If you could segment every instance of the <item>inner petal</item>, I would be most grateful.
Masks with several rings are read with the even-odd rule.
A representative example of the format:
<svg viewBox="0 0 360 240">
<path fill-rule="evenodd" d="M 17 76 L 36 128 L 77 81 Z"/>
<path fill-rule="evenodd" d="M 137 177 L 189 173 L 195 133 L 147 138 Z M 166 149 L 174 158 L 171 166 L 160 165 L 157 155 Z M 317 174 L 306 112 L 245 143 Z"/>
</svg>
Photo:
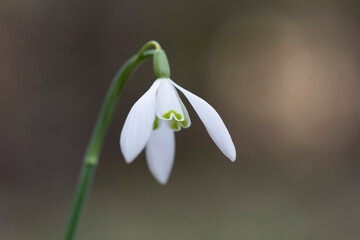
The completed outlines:
<svg viewBox="0 0 360 240">
<path fill-rule="evenodd" d="M 172 120 L 166 121 L 166 122 L 170 128 L 171 129 L 175 131 L 179 131 L 181 130 L 181 126 L 180 126 L 179 122 L 174 119 L 170 119 Z"/>
<path fill-rule="evenodd" d="M 168 79 L 161 79 L 161 82 L 157 92 L 156 101 L 156 114 L 158 118 L 166 120 L 170 120 L 173 119 L 177 121 L 184 121 L 185 119 L 185 115 L 182 106 L 183 105 L 180 98 L 179 97 L 174 86 L 170 83 Z"/>
<path fill-rule="evenodd" d="M 162 124 L 162 120 L 160 120 L 156 115 L 153 125 L 153 130 L 154 130 L 158 129 L 161 125 Z"/>
</svg>

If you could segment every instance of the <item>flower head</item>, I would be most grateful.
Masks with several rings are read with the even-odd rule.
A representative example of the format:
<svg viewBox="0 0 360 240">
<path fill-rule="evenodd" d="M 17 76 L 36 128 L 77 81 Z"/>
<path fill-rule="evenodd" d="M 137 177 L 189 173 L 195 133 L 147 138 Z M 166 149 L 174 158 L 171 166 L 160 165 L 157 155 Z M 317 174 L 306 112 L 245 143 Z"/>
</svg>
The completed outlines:
<svg viewBox="0 0 360 240">
<path fill-rule="evenodd" d="M 121 134 L 120 143 L 121 149 L 127 163 L 131 163 L 140 153 L 146 146 L 146 156 L 148 165 L 151 172 L 160 183 L 165 184 L 169 177 L 174 162 L 175 148 L 175 139 L 174 132 L 182 129 L 180 128 L 187 128 L 192 124 L 188 113 L 176 90 L 176 88 L 182 92 L 196 111 L 206 128 L 210 136 L 219 148 L 231 161 L 235 161 L 236 153 L 234 145 L 230 135 L 225 125 L 219 115 L 214 108 L 201 98 L 179 86 L 170 79 L 166 78 L 162 78 L 156 80 L 150 88 L 134 105 L 130 111 L 126 120 Z"/>
<path fill-rule="evenodd" d="M 174 132 L 191 126 L 191 121 L 187 110 L 180 98 L 176 89 L 180 90 L 185 96 L 196 111 L 214 142 L 219 148 L 231 161 L 235 161 L 236 155 L 236 151 L 230 135 L 225 125 L 219 115 L 212 106 L 199 97 L 179 86 L 170 79 L 170 70 L 167 58 L 164 51 L 161 49 L 154 52 L 154 72 L 158 79 L 154 82 L 150 88 L 133 106 L 128 115 L 121 133 L 120 142 L 121 149 L 127 163 L 131 163 L 146 146 L 146 156 L 148 165 L 151 172 L 160 183 L 165 184 L 169 177 L 174 162 L 175 150 L 175 139 Z"/>
</svg>

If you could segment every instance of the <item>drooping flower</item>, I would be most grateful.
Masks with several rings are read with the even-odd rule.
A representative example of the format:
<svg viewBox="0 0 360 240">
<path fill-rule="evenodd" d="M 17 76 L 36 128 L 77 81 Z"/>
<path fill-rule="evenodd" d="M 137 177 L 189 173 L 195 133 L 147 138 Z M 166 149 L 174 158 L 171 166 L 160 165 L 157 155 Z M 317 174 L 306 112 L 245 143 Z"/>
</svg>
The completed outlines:
<svg viewBox="0 0 360 240">
<path fill-rule="evenodd" d="M 236 157 L 236 150 L 230 135 L 225 125 L 216 110 L 204 100 L 173 82 L 170 78 L 170 69 L 166 55 L 163 50 L 158 50 L 154 55 L 154 71 L 158 79 L 154 82 L 150 88 L 134 105 L 131 109 L 127 117 L 122 130 L 120 138 L 120 143 L 121 149 L 127 163 L 131 163 L 142 151 L 146 146 L 146 157 L 149 169 L 153 175 L 160 183 L 165 184 L 169 177 L 174 162 L 175 152 L 175 136 L 174 132 L 190 127 L 191 121 L 187 110 L 180 98 L 177 92 L 176 88 L 182 92 L 191 104 L 205 126 L 210 136 L 219 148 L 231 161 L 235 161 Z"/>
<path fill-rule="evenodd" d="M 174 132 L 190 127 L 191 121 L 188 113 L 175 88 L 181 91 L 189 101 L 205 126 L 210 136 L 219 148 L 231 161 L 235 161 L 236 153 L 234 145 L 230 135 L 225 125 L 219 115 L 214 108 L 201 98 L 179 86 L 171 80 L 166 78 L 156 80 L 150 88 L 133 106 L 128 115 L 121 133 L 120 144 L 123 154 L 127 163 L 131 163 L 142 151 L 146 146 L 146 155 L 148 166 L 152 174 L 160 183 L 165 184 L 169 177 L 174 162 L 175 152 L 175 139 Z"/>
</svg>

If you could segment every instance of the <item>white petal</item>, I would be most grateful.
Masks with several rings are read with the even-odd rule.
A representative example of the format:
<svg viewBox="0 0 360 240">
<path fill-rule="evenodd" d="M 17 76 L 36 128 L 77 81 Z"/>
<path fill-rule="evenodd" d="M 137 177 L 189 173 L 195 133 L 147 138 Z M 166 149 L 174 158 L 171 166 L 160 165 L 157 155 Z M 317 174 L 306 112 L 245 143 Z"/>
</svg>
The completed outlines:
<svg viewBox="0 0 360 240">
<path fill-rule="evenodd" d="M 176 93 L 176 94 L 179 99 L 184 115 L 184 120 L 182 121 L 178 121 L 174 118 L 170 120 L 165 120 L 161 121 L 164 122 L 166 126 L 167 126 L 174 131 L 180 131 L 182 127 L 183 128 L 187 128 L 191 126 L 191 120 L 189 116 L 188 112 L 185 106 L 181 100 L 177 92 Z"/>
<path fill-rule="evenodd" d="M 177 94 L 175 87 L 170 83 L 168 79 L 159 79 L 161 82 L 158 89 L 156 100 L 156 115 L 160 118 L 166 120 L 174 119 L 178 121 L 183 121 L 185 117 L 184 116 L 183 110 L 181 105 L 181 101 Z"/>
<path fill-rule="evenodd" d="M 121 149 L 127 163 L 131 163 L 140 153 L 144 148 L 150 136 L 155 118 L 155 114 L 156 92 L 161 81 L 156 80 L 147 92 L 134 104 L 129 113 L 124 124 L 121 134 L 120 139 L 120 143 Z"/>
<path fill-rule="evenodd" d="M 184 113 L 184 121 L 179 122 L 183 128 L 189 128 L 191 125 L 191 120 L 187 110 L 185 106 L 181 100 L 177 92 L 176 91 L 177 96 L 179 99 L 182 109 Z"/>
<path fill-rule="evenodd" d="M 152 131 L 151 136 L 146 146 L 146 154 L 148 166 L 150 170 L 153 175 L 161 184 L 165 184 L 168 180 L 171 170 L 173 166 L 175 153 L 175 139 L 174 132 L 165 126 L 167 124 L 161 124 L 160 128 L 156 130 Z"/>
<path fill-rule="evenodd" d="M 173 131 L 180 131 L 181 129 L 181 127 L 180 122 L 179 122 L 174 119 L 170 119 L 172 120 L 163 120 L 164 123 L 167 127 Z"/>
<path fill-rule="evenodd" d="M 199 97 L 190 92 L 171 81 L 173 85 L 179 89 L 186 97 L 189 101 L 199 116 L 206 128 L 209 134 L 215 143 L 219 148 L 231 161 L 235 161 L 236 157 L 236 152 L 234 144 L 228 131 L 226 127 L 221 118 L 214 108 L 205 101 Z"/>
</svg>

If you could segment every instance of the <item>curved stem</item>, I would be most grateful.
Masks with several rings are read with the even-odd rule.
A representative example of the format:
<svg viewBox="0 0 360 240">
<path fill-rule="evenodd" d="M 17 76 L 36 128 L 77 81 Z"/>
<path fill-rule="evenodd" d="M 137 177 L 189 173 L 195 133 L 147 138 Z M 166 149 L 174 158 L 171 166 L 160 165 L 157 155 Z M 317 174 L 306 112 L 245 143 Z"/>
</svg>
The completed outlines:
<svg viewBox="0 0 360 240">
<path fill-rule="evenodd" d="M 144 60 L 153 56 L 155 50 L 146 50 L 152 46 L 153 46 L 157 49 L 161 47 L 156 41 L 150 41 L 145 44 L 139 52 L 126 61 L 114 77 L 106 95 L 100 112 L 98 117 L 85 154 L 82 169 L 79 178 L 68 222 L 63 239 L 64 240 L 73 240 L 75 236 L 78 225 L 89 191 L 91 187 L 93 178 L 98 162 L 100 152 L 107 129 L 114 112 L 116 106 L 125 83 L 137 66 Z"/>
<path fill-rule="evenodd" d="M 107 93 L 100 112 L 94 129 L 90 140 L 88 146 L 84 159 L 87 163 L 95 165 L 97 164 L 99 155 L 107 128 L 111 119 L 116 106 L 119 100 L 121 92 L 126 81 L 139 63 L 143 60 L 150 57 L 154 55 L 154 50 L 150 50 L 146 51 L 139 51 L 139 54 L 135 55 L 126 61 L 117 73 L 114 78 L 111 84 Z"/>
</svg>

